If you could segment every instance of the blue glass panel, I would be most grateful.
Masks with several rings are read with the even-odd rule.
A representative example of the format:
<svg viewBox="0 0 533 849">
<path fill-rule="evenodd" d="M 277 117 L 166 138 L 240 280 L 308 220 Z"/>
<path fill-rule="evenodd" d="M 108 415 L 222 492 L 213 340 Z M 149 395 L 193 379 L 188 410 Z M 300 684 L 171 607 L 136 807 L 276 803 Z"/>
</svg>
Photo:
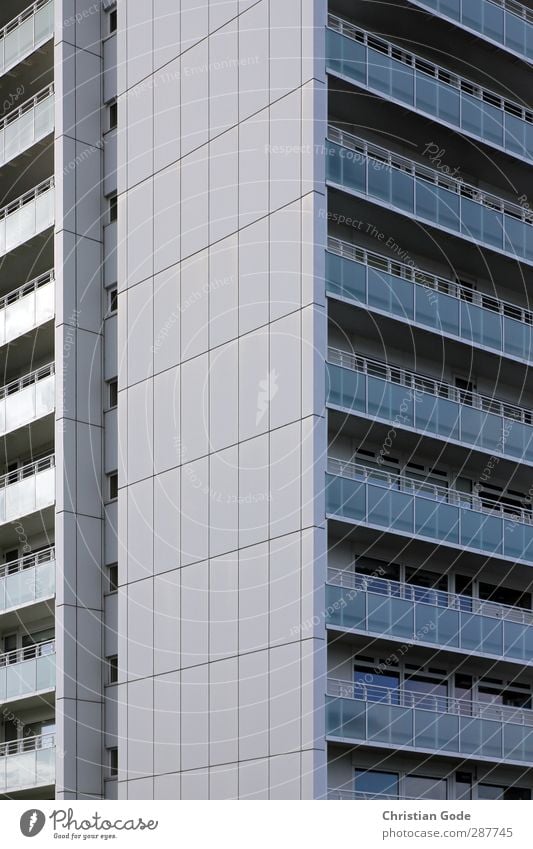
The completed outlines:
<svg viewBox="0 0 533 849">
<path fill-rule="evenodd" d="M 327 179 L 340 184 L 342 183 L 342 161 L 339 152 L 339 147 L 331 143 L 327 145 L 326 158 L 326 167 Z"/>
<path fill-rule="evenodd" d="M 366 387 L 366 377 L 359 372 L 337 366 L 327 362 L 326 367 L 328 397 L 328 402 L 354 411 L 365 412 L 367 404 L 366 399 L 367 392 Z"/>
<path fill-rule="evenodd" d="M 482 120 L 482 137 L 498 145 L 503 145 L 504 131 L 503 133 L 504 114 L 501 109 L 488 103 L 482 103 L 482 110 L 483 115 Z"/>
<path fill-rule="evenodd" d="M 391 169 L 387 164 L 369 157 L 368 162 L 368 193 L 372 196 L 390 203 L 391 191 Z"/>
<path fill-rule="evenodd" d="M 439 9 L 442 13 L 451 17 L 458 21 L 461 19 L 461 0 L 439 0 L 436 2 L 432 2 L 431 5 Z"/>
<path fill-rule="evenodd" d="M 482 237 L 483 241 L 500 249 L 503 247 L 504 237 L 503 214 L 487 207 L 482 207 L 482 217 L 483 233 Z"/>
<path fill-rule="evenodd" d="M 458 717 L 425 710 L 415 709 L 414 714 L 415 742 L 416 747 L 428 749 L 436 749 L 456 752 L 460 751 L 458 735 L 459 722 Z"/>
<path fill-rule="evenodd" d="M 328 29 L 326 45 L 327 54 L 326 63 L 328 67 L 358 82 L 366 84 L 366 47 L 353 40 L 333 31 Z"/>
<path fill-rule="evenodd" d="M 505 723 L 503 729 L 503 757 L 509 760 L 522 761 L 533 761 L 533 729 L 527 726 L 522 726 L 517 724 Z"/>
<path fill-rule="evenodd" d="M 438 201 L 438 221 L 440 225 L 447 227 L 453 230 L 460 231 L 460 200 L 459 195 L 454 192 L 448 190 L 441 187 L 437 187 Z"/>
<path fill-rule="evenodd" d="M 413 68 L 403 63 L 392 60 L 392 88 L 391 92 L 392 96 L 410 105 L 414 105 L 414 87 L 415 73 Z"/>
<path fill-rule="evenodd" d="M 483 32 L 489 37 L 499 42 L 503 42 L 504 26 L 504 10 L 501 8 L 490 2 L 485 2 L 484 9 Z"/>
<path fill-rule="evenodd" d="M 523 222 L 510 216 L 506 215 L 505 218 L 505 239 L 504 244 L 505 250 L 516 256 L 523 256 L 525 248 L 524 239 L 524 229 Z"/>
<path fill-rule="evenodd" d="M 525 33 L 525 55 L 530 58 L 533 58 L 533 25 L 529 23 L 524 22 L 523 25 Z"/>
<path fill-rule="evenodd" d="M 368 268 L 368 304 L 396 315 L 413 319 L 414 315 L 413 303 L 414 287 L 412 283 L 403 279 L 373 268 Z"/>
<path fill-rule="evenodd" d="M 530 359 L 533 351 L 531 326 L 505 316 L 503 318 L 504 342 L 504 350 L 508 353 L 520 357 Z"/>
<path fill-rule="evenodd" d="M 326 622 L 348 628 L 367 630 L 366 621 L 366 593 L 353 589 L 326 585 Z"/>
<path fill-rule="evenodd" d="M 374 703 L 368 705 L 368 740 L 396 745 L 413 745 L 413 712 L 397 706 Z"/>
<path fill-rule="evenodd" d="M 462 301 L 460 302 L 461 320 L 461 335 L 467 338 L 484 345 L 501 350 L 502 346 L 502 316 L 499 314 L 475 305 Z"/>
<path fill-rule="evenodd" d="M 421 286 L 415 286 L 415 318 L 419 322 L 459 336 L 459 302 L 454 298 Z"/>
<path fill-rule="evenodd" d="M 358 152 L 340 148 L 342 152 L 341 160 L 342 166 L 342 181 L 347 187 L 357 191 L 366 192 L 366 182 L 367 162 L 366 157 Z"/>
<path fill-rule="evenodd" d="M 460 751 L 466 753 L 498 758 L 502 757 L 502 745 L 503 741 L 502 728 L 501 724 L 497 721 L 486 720 L 461 716 L 460 719 L 460 741 L 461 747 Z"/>
<path fill-rule="evenodd" d="M 407 387 L 399 386 L 380 379 L 369 376 L 367 380 L 368 404 L 368 414 L 390 421 L 394 420 L 403 426 L 413 426 L 413 402 L 412 391 Z"/>
<path fill-rule="evenodd" d="M 521 119 L 506 112 L 505 119 L 505 125 L 504 142 L 506 149 L 518 154 L 523 155 L 524 151 L 525 134 L 524 123 Z"/>
<path fill-rule="evenodd" d="M 368 485 L 368 522 L 399 531 L 412 532 L 413 524 L 413 500 L 412 496 L 382 487 Z"/>
<path fill-rule="evenodd" d="M 520 53 L 523 53 L 525 49 L 525 25 L 519 18 L 509 13 L 506 17 L 506 25 L 505 42 L 506 46 Z"/>
<path fill-rule="evenodd" d="M 463 510 L 461 517 L 461 537 L 460 541 L 462 545 L 485 551 L 497 553 L 503 553 L 502 536 L 502 520 L 500 517 L 478 512 L 471 510 Z"/>
<path fill-rule="evenodd" d="M 366 703 L 362 701 L 343 699 L 341 702 L 341 722 L 340 733 L 336 735 L 354 739 L 365 740 L 366 736 Z"/>
<path fill-rule="evenodd" d="M 437 114 L 438 93 L 437 92 L 437 80 L 417 70 L 415 75 L 416 97 L 416 108 L 433 115 Z"/>
<path fill-rule="evenodd" d="M 482 239 L 483 229 L 482 219 L 483 209 L 480 204 L 466 197 L 461 197 L 461 232 L 469 238 L 477 240 Z"/>
<path fill-rule="evenodd" d="M 415 409 L 415 415 L 416 427 L 447 438 L 460 439 L 459 419 L 460 408 L 457 403 L 428 394 L 419 392 L 416 396 Z"/>
<path fill-rule="evenodd" d="M 401 170 L 393 169 L 391 177 L 391 192 L 392 190 L 391 200 L 392 204 L 403 210 L 410 212 L 414 212 L 414 177 L 410 174 Z"/>
<path fill-rule="evenodd" d="M 381 91 L 387 94 L 391 94 L 392 61 L 388 56 L 369 47 L 367 52 L 368 70 L 368 85 Z"/>
<path fill-rule="evenodd" d="M 477 444 L 488 450 L 502 451 L 503 421 L 501 417 L 481 411 L 467 405 L 461 405 L 461 439 L 472 444 Z"/>
<path fill-rule="evenodd" d="M 533 158 L 533 124 L 525 123 L 524 133 L 525 141 L 524 145 L 525 149 L 525 156 L 529 158 Z"/>
<path fill-rule="evenodd" d="M 433 184 L 421 179 L 417 179 L 415 185 L 415 208 L 417 215 L 433 222 L 437 220 L 437 197 L 436 188 Z"/>
<path fill-rule="evenodd" d="M 412 603 L 406 600 L 368 593 L 368 629 L 379 634 L 385 633 L 406 638 L 412 639 L 414 634 L 414 613 Z"/>
<path fill-rule="evenodd" d="M 461 125 L 463 129 L 475 135 L 482 136 L 482 120 L 483 122 L 482 102 L 477 98 L 463 92 L 462 101 L 462 114 Z"/>
<path fill-rule="evenodd" d="M 456 506 L 420 497 L 416 497 L 415 502 L 415 532 L 427 537 L 446 540 L 451 543 L 459 543 L 459 512 Z"/>
<path fill-rule="evenodd" d="M 360 263 L 351 261 L 329 252 L 326 252 L 326 286 L 327 290 L 343 297 L 350 298 L 363 303 L 366 303 L 366 267 Z"/>
<path fill-rule="evenodd" d="M 483 5 L 486 0 L 468 0 L 468 2 L 462 4 L 462 22 L 473 29 L 482 31 L 483 15 Z"/>
<path fill-rule="evenodd" d="M 508 421 L 506 424 L 505 436 L 507 446 L 507 433 L 510 434 L 511 428 L 513 433 L 517 437 L 516 441 L 520 443 L 521 451 L 515 455 L 529 461 L 533 460 L 533 429 L 531 426 L 512 421 Z"/>
<path fill-rule="evenodd" d="M 443 645 L 458 646 L 459 620 L 459 612 L 451 609 L 422 604 L 415 605 L 415 628 L 418 639 L 428 642 L 436 643 Z"/>
<path fill-rule="evenodd" d="M 487 616 L 480 617 L 482 630 L 482 641 L 481 650 L 486 653 L 502 656 L 503 650 L 503 624 L 502 620 Z"/>
<path fill-rule="evenodd" d="M 455 125 L 460 125 L 461 103 L 461 96 L 459 90 L 443 83 L 439 83 L 438 88 L 438 114 L 441 119 Z"/>
<path fill-rule="evenodd" d="M 514 657 L 531 660 L 533 656 L 533 627 L 520 624 L 508 621 L 504 621 L 504 654 Z"/>
</svg>

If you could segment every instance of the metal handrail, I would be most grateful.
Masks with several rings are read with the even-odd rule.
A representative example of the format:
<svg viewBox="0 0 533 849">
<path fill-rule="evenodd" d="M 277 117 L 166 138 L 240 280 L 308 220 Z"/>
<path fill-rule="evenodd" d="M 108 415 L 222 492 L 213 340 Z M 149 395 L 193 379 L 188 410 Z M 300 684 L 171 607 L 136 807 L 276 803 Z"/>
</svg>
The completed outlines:
<svg viewBox="0 0 533 849">
<path fill-rule="evenodd" d="M 6 757 L 12 755 L 54 747 L 55 745 L 55 733 L 45 734 L 20 738 L 20 739 L 0 744 L 0 757 Z"/>
<path fill-rule="evenodd" d="M 391 801 L 406 800 L 420 801 L 420 797 L 413 797 L 399 794 L 373 793 L 362 791 L 348 790 L 332 788 L 328 788 L 327 795 L 328 800 L 355 800 L 359 799 L 368 801 L 369 800 Z"/>
<path fill-rule="evenodd" d="M 20 663 L 41 657 L 50 655 L 55 653 L 55 640 L 40 643 L 36 643 L 25 647 L 0 654 L 0 668 Z"/>
<path fill-rule="evenodd" d="M 533 123 L 533 112 L 512 101 L 502 97 L 493 91 L 480 86 L 453 72 L 406 50 L 337 16 L 330 13 L 328 17 L 328 27 L 338 33 L 385 55 L 435 79 L 440 82 L 499 109 L 504 112 L 520 118 L 527 123 Z"/>
<path fill-rule="evenodd" d="M 27 374 L 20 378 L 0 387 L 0 401 L 24 389 L 33 384 L 37 383 L 44 378 L 55 375 L 55 362 L 51 362 Z"/>
<path fill-rule="evenodd" d="M 13 471 L 7 473 L 0 477 L 0 487 L 5 487 L 30 477 L 38 473 L 55 467 L 55 455 L 51 454 L 36 461 L 33 461 Z"/>
<path fill-rule="evenodd" d="M 21 12 L 21 13 L 6 24 L 0 30 L 0 39 L 4 38 L 8 33 L 15 29 L 42 8 L 52 2 L 52 0 L 37 0 L 34 3 Z"/>
<path fill-rule="evenodd" d="M 533 424 L 533 411 L 471 391 L 461 389 L 450 384 L 436 380 L 430 377 L 388 364 L 384 362 L 361 356 L 330 347 L 328 351 L 328 362 L 341 367 L 407 387 L 419 392 L 449 400 L 528 425 Z"/>
<path fill-rule="evenodd" d="M 522 18 L 531 23 L 533 23 L 533 12 L 522 4 L 514 0 L 487 0 L 487 2 L 491 3 L 518 17 Z M 438 15 L 442 13 L 429 4 L 424 2 L 424 0 L 418 0 L 422 5 L 429 6 L 430 9 Z"/>
<path fill-rule="evenodd" d="M 38 197 L 54 187 L 55 183 L 54 176 L 46 179 L 39 184 L 38 185 L 4 207 L 0 209 L 0 219 L 6 218 L 11 214 L 37 198 Z"/>
<path fill-rule="evenodd" d="M 328 472 L 333 475 L 385 487 L 458 506 L 468 508 L 491 515 L 495 514 L 508 519 L 533 526 L 533 513 L 523 508 L 509 507 L 496 502 L 488 506 L 486 499 L 481 499 L 479 496 L 424 481 L 414 479 L 401 473 L 388 472 L 381 468 L 367 466 L 349 461 L 345 461 L 338 458 L 329 457 L 327 467 Z"/>
<path fill-rule="evenodd" d="M 382 703 L 410 709 L 421 709 L 437 713 L 442 713 L 486 719 L 521 725 L 533 726 L 533 710 L 516 707 L 447 696 L 407 690 L 403 687 L 389 688 L 377 685 L 327 678 L 327 696 L 376 703 Z"/>
<path fill-rule="evenodd" d="M 328 128 L 328 140 L 367 158 L 371 158 L 385 166 L 395 168 L 466 198 L 476 203 L 507 214 L 529 225 L 533 225 L 533 210 L 527 209 L 465 182 L 445 175 L 435 169 L 430 168 L 380 146 L 365 140 L 335 126 L 330 124 Z"/>
<path fill-rule="evenodd" d="M 0 579 L 20 572 L 39 565 L 43 563 L 53 562 L 55 559 L 55 547 L 50 547 L 44 550 L 24 556 L 14 561 L 9 561 L 0 565 Z"/>
<path fill-rule="evenodd" d="M 506 301 L 466 287 L 454 281 L 433 274 L 425 270 L 414 266 L 405 264 L 332 236 L 328 236 L 327 248 L 329 252 L 350 260 L 385 272 L 396 278 L 409 280 L 415 285 L 419 285 L 457 299 L 522 322 L 533 326 L 533 312 Z"/>
<path fill-rule="evenodd" d="M 417 603 L 423 603 L 431 606 L 456 610 L 502 620 L 506 620 L 525 625 L 533 625 L 533 610 L 497 603 L 443 590 L 416 585 L 330 567 L 328 570 L 327 585 L 357 590 L 363 592 L 371 592 L 393 598 L 397 598 Z"/>
<path fill-rule="evenodd" d="M 0 119 L 0 130 L 13 123 L 25 113 L 32 110 L 38 104 L 54 94 L 54 84 L 52 83 L 44 88 L 32 97 L 27 100 L 18 107 Z"/>
</svg>

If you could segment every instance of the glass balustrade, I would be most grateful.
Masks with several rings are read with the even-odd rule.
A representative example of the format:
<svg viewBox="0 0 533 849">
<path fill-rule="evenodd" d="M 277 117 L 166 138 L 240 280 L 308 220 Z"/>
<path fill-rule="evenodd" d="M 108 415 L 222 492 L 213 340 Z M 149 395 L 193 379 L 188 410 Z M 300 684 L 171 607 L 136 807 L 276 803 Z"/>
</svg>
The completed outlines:
<svg viewBox="0 0 533 849">
<path fill-rule="evenodd" d="M 0 75 L 5 73 L 20 62 L 52 37 L 54 30 L 54 7 L 53 0 L 38 0 L 21 13 L 18 17 L 9 22 L 0 32 Z"/>
<path fill-rule="evenodd" d="M 414 322 L 424 327 L 433 329 L 520 359 L 533 360 L 533 313 L 479 292 L 467 291 L 455 283 L 369 252 L 331 237 L 326 257 L 326 288 L 329 293 L 386 313 L 397 318 Z"/>
<path fill-rule="evenodd" d="M 493 41 L 524 58 L 533 59 L 533 10 L 514 0 L 415 0 L 417 6 L 428 8 Z"/>
<path fill-rule="evenodd" d="M 452 440 L 489 452 L 533 463 L 533 425 L 530 412 L 477 394 L 459 391 L 454 387 L 392 367 L 371 362 L 330 348 L 326 365 L 327 401 L 329 405 L 401 427 L 411 428 L 448 440 Z"/>
<path fill-rule="evenodd" d="M 54 784 L 55 778 L 55 735 L 48 734 L 37 737 L 30 737 L 0 745 L 0 792 L 14 792 L 19 789 Z"/>
<path fill-rule="evenodd" d="M 54 219 L 54 184 L 53 179 L 49 179 L 0 211 L 0 255 L 8 252 L 27 241 L 39 233 L 52 226 Z"/>
<path fill-rule="evenodd" d="M 0 123 L 0 166 L 4 165 L 37 142 L 51 133 L 54 127 L 54 91 L 53 86 L 49 86 L 18 109 L 5 117 Z"/>
<path fill-rule="evenodd" d="M 0 655 L 0 700 L 6 701 L 51 689 L 55 686 L 55 645 L 53 641 L 28 647 Z"/>
<path fill-rule="evenodd" d="M 444 177 L 437 172 L 331 127 L 326 151 L 327 165 L 327 181 L 364 197 L 371 198 L 381 204 L 454 234 L 533 264 L 533 217 L 527 210 L 470 186 L 463 182 Z"/>
<path fill-rule="evenodd" d="M 22 467 L 0 479 L 0 522 L 6 522 L 45 508 L 53 504 L 55 497 L 55 478 L 54 457 L 50 456 Z"/>
<path fill-rule="evenodd" d="M 533 764 L 533 711 L 474 702 L 466 699 L 453 699 L 384 688 L 329 680 L 326 701 L 326 733 L 331 738 L 357 742 L 429 751 L 436 750 L 441 754 L 479 757 L 489 760 L 504 759 L 508 762 Z"/>
<path fill-rule="evenodd" d="M 514 102 L 503 99 L 498 95 L 412 54 L 397 48 L 380 38 L 350 24 L 330 14 L 326 40 L 327 48 L 326 64 L 329 71 L 337 72 L 358 84 L 429 116 L 515 155 L 533 160 L 533 113 Z"/>
<path fill-rule="evenodd" d="M 51 271 L 27 283 L 0 299 L 0 345 L 8 343 L 52 319 L 55 313 L 55 286 L 54 273 Z"/>
<path fill-rule="evenodd" d="M 55 550 L 51 548 L 41 552 L 26 556 L 16 561 L 9 562 L 0 567 L 0 612 L 19 606 L 37 602 L 43 599 L 49 598 L 55 594 Z"/>
<path fill-rule="evenodd" d="M 326 478 L 326 510 L 330 518 L 343 519 L 356 524 L 367 524 L 390 532 L 469 549 L 485 554 L 533 564 L 533 519 L 531 510 L 519 509 L 512 511 L 496 504 L 491 509 L 475 496 L 394 474 L 330 458 Z"/>
<path fill-rule="evenodd" d="M 480 653 L 522 662 L 533 662 L 533 611 L 494 603 L 470 597 L 354 573 L 331 570 L 326 587 L 326 622 L 343 629 L 369 632 L 405 640 L 458 649 L 470 653 Z"/>
<path fill-rule="evenodd" d="M 11 432 L 37 419 L 52 413 L 55 407 L 55 384 L 54 363 L 40 369 L 0 389 L 0 434 Z"/>
</svg>

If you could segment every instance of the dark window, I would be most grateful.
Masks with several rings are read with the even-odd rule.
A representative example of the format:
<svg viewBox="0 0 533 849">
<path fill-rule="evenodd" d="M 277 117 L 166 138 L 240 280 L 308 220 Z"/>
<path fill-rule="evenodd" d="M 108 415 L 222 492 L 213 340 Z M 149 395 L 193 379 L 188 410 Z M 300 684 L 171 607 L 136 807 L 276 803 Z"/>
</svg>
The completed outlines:
<svg viewBox="0 0 533 849">
<path fill-rule="evenodd" d="M 118 774 L 118 748 L 112 748 L 108 750 L 109 752 L 109 760 L 110 776 L 115 778 Z"/>
<path fill-rule="evenodd" d="M 116 9 L 109 12 L 109 33 L 111 34 L 117 31 L 117 11 Z"/>
<path fill-rule="evenodd" d="M 416 799 L 445 800 L 447 797 L 447 790 L 446 779 L 430 777 L 410 775 L 406 775 L 404 780 L 405 794 L 407 798 L 411 797 Z"/>
<path fill-rule="evenodd" d="M 114 101 L 108 105 L 108 129 L 111 130 L 117 128 L 118 118 L 118 106 L 116 101 Z"/>
<path fill-rule="evenodd" d="M 455 784 L 456 788 L 455 799 L 465 799 L 470 800 L 472 797 L 472 778 L 471 774 L 464 772 L 457 772 L 455 775 Z"/>
<path fill-rule="evenodd" d="M 116 592 L 118 589 L 118 564 L 115 563 L 108 566 L 108 570 L 109 592 Z"/>
<path fill-rule="evenodd" d="M 110 656 L 108 659 L 108 683 L 111 684 L 117 683 L 118 679 L 118 656 Z"/>
<path fill-rule="evenodd" d="M 109 221 L 112 222 L 116 221 L 118 217 L 118 200 L 116 192 L 108 197 L 109 211 Z"/>
<path fill-rule="evenodd" d="M 110 409 L 116 408 L 118 404 L 118 383 L 117 379 L 113 379 L 108 382 L 108 405 Z"/>
<path fill-rule="evenodd" d="M 118 498 L 118 472 L 113 472 L 108 475 L 108 490 L 109 500 L 113 500 Z"/>
<path fill-rule="evenodd" d="M 116 287 L 115 289 L 110 290 L 108 294 L 109 313 L 115 313 L 118 308 L 118 293 Z"/>
<path fill-rule="evenodd" d="M 356 793 L 359 798 L 372 799 L 376 798 L 393 799 L 398 799 L 398 774 L 373 770 L 363 770 L 355 769 L 354 788 Z"/>
</svg>

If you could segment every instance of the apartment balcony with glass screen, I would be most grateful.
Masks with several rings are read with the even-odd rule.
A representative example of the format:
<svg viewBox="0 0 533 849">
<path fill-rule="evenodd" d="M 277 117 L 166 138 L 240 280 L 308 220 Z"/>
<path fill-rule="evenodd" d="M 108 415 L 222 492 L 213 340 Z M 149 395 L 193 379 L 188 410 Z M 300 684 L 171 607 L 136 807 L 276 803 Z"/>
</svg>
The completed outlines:
<svg viewBox="0 0 533 849">
<path fill-rule="evenodd" d="M 39 47 L 46 43 L 53 35 L 54 29 L 54 5 L 53 0 L 37 0 L 0 30 L 0 75 L 5 73 L 25 59 Z"/>
<path fill-rule="evenodd" d="M 358 85 L 376 93 L 383 94 L 391 101 L 406 105 L 423 114 L 506 152 L 529 160 L 533 160 L 533 112 L 448 70 L 400 48 L 334 15 L 329 15 L 326 44 L 326 63 L 328 71 L 339 74 Z"/>
<path fill-rule="evenodd" d="M 54 222 L 54 178 L 49 178 L 19 198 L 0 210 L 0 255 L 5 254 L 52 226 Z"/>
<path fill-rule="evenodd" d="M 0 345 L 4 345 L 51 320 L 55 313 L 55 280 L 53 271 L 50 271 L 21 286 L 0 299 Z"/>
<path fill-rule="evenodd" d="M 29 646 L 0 655 L 0 701 L 8 701 L 51 690 L 55 687 L 55 667 L 56 663 L 55 650 L 55 643 L 52 641 Z"/>
<path fill-rule="evenodd" d="M 327 405 L 394 425 L 398 428 L 412 429 L 503 456 L 533 463 L 533 413 L 529 410 L 493 398 L 459 389 L 454 386 L 384 363 L 331 348 L 328 353 L 327 372 Z"/>
<path fill-rule="evenodd" d="M 419 7 L 426 8 L 499 45 L 528 60 L 533 60 L 533 10 L 514 0 L 409 0 Z"/>
<path fill-rule="evenodd" d="M 29 788 L 52 785 L 55 781 L 55 761 L 56 751 L 54 734 L 47 734 L 38 736 L 24 738 L 8 743 L 0 744 L 0 793 L 10 793 Z"/>
<path fill-rule="evenodd" d="M 533 213 L 528 210 L 468 184 L 442 175 L 437 171 L 363 140 L 330 125 L 326 151 L 327 165 L 326 172 L 329 185 L 344 190 L 425 223 L 533 265 Z"/>
<path fill-rule="evenodd" d="M 477 496 L 411 478 L 404 475 L 329 458 L 326 479 L 326 509 L 328 518 L 346 521 L 356 525 L 364 525 L 413 538 L 439 543 L 511 560 L 533 564 L 533 516 L 531 510 L 509 507 L 498 502 L 489 507 Z"/>
<path fill-rule="evenodd" d="M 13 431 L 36 420 L 52 413 L 55 407 L 55 364 L 51 363 L 0 388 L 0 435 Z"/>
<path fill-rule="evenodd" d="M 35 554 L 31 554 L 17 560 L 8 562 L 0 567 L 0 615 L 11 609 L 36 603 L 53 597 L 55 593 L 55 548 L 50 548 Z"/>
<path fill-rule="evenodd" d="M 5 523 L 53 505 L 55 498 L 55 475 L 54 454 L 34 462 L 30 463 L 0 478 L 0 523 Z"/>
<path fill-rule="evenodd" d="M 477 291 L 469 290 L 450 280 L 436 276 L 424 270 L 398 262 L 330 236 L 326 256 L 326 287 L 328 295 L 344 299 L 403 321 L 412 322 L 426 329 L 452 336 L 460 341 L 471 342 L 510 357 L 529 360 L 533 359 L 533 312 Z"/>
<path fill-rule="evenodd" d="M 389 688 L 353 682 L 329 679 L 327 687 L 326 706 L 326 733 L 329 740 L 406 750 L 413 749 L 424 752 L 494 761 L 504 760 L 510 764 L 533 764 L 533 710 L 415 692 L 401 688 Z"/>
<path fill-rule="evenodd" d="M 341 630 L 370 633 L 383 637 L 459 650 L 469 654 L 482 654 L 529 664 L 533 662 L 533 611 L 444 591 L 341 570 L 330 569 L 326 589 L 326 606 L 327 624 Z"/>
<path fill-rule="evenodd" d="M 52 85 L 47 87 L 4 118 L 0 122 L 0 166 L 4 165 L 52 132 L 54 127 L 54 87 Z"/>
</svg>

